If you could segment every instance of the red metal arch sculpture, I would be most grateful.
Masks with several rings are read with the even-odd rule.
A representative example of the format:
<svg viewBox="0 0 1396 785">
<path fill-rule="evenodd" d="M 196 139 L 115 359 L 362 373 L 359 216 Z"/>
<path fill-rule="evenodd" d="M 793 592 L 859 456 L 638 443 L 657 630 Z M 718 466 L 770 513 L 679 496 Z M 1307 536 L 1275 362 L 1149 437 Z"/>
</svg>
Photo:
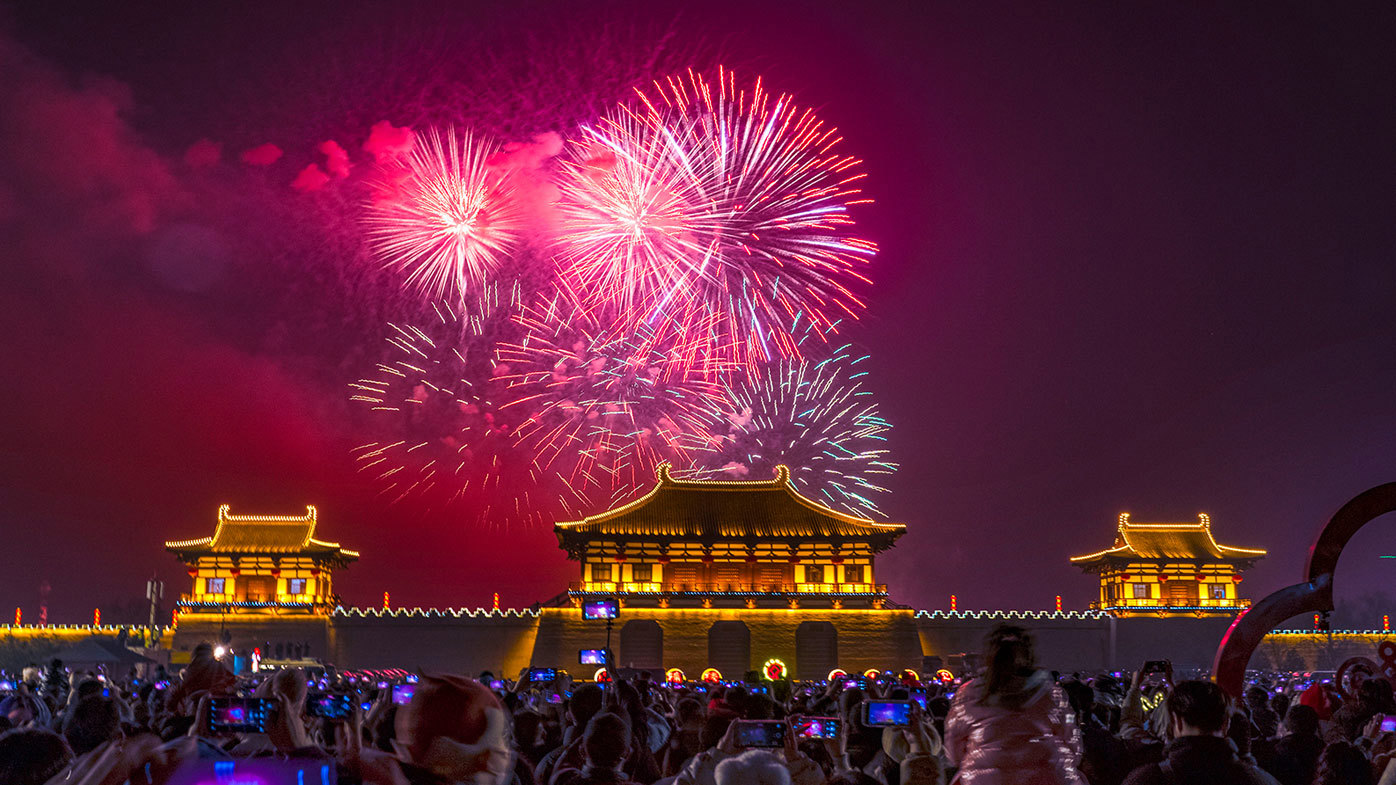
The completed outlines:
<svg viewBox="0 0 1396 785">
<path fill-rule="evenodd" d="M 1305 572 L 1306 582 L 1283 588 L 1267 596 L 1239 615 L 1221 641 L 1214 661 L 1213 678 L 1228 694 L 1240 699 L 1244 686 L 1244 673 L 1252 655 L 1265 635 L 1287 619 L 1306 613 L 1330 613 L 1333 609 L 1333 577 L 1340 555 L 1352 536 L 1370 521 L 1386 513 L 1396 511 L 1396 482 L 1380 485 L 1363 492 L 1342 506 L 1322 529 L 1311 547 Z"/>
</svg>

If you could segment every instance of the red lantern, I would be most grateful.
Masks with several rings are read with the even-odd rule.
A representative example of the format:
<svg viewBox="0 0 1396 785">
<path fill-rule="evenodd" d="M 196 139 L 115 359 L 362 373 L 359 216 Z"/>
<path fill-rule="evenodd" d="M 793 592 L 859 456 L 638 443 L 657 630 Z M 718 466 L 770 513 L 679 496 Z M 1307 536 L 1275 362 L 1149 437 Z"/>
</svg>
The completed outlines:
<svg viewBox="0 0 1396 785">
<path fill-rule="evenodd" d="M 843 565 L 844 561 L 843 557 L 837 556 L 831 559 L 832 564 L 837 565 Z"/>
<path fill-rule="evenodd" d="M 1232 583 L 1239 584 L 1242 580 L 1242 575 L 1232 575 Z"/>
<path fill-rule="evenodd" d="M 1195 576 L 1197 581 L 1199 583 L 1204 581 L 1206 576 L 1202 573 L 1199 573 Z"/>
<path fill-rule="evenodd" d="M 802 561 L 798 556 L 792 555 L 788 559 L 788 563 L 793 565 L 798 564 Z"/>
<path fill-rule="evenodd" d="M 658 563 L 663 564 L 669 564 L 671 560 L 669 556 L 666 555 L 658 557 Z"/>
<path fill-rule="evenodd" d="M 759 559 L 755 555 L 751 555 L 746 557 L 745 562 L 749 564 L 754 564 L 758 563 Z"/>
<path fill-rule="evenodd" d="M 705 565 L 710 565 L 714 563 L 714 557 L 710 555 L 704 555 L 701 559 L 701 563 Z"/>
<path fill-rule="evenodd" d="M 317 567 L 309 570 L 309 574 L 313 577 L 318 577 L 320 573 L 320 569 Z"/>
<path fill-rule="evenodd" d="M 1157 580 L 1161 583 L 1165 583 L 1169 580 L 1169 576 L 1165 575 L 1160 575 Z"/>
<path fill-rule="evenodd" d="M 191 577 L 196 577 L 199 572 L 197 568 L 192 568 L 192 567 L 187 570 L 188 575 Z"/>
<path fill-rule="evenodd" d="M 1125 574 L 1121 574 L 1120 578 L 1124 581 L 1130 581 L 1134 577 L 1130 574 L 1126 573 Z"/>
<path fill-rule="evenodd" d="M 627 558 L 624 554 L 618 555 L 614 558 L 614 563 L 622 563 L 626 562 Z"/>
<path fill-rule="evenodd" d="M 240 576 L 241 572 L 239 568 L 234 568 L 230 570 L 231 576 L 236 577 Z"/>
<path fill-rule="evenodd" d="M 282 571 L 278 568 L 273 568 L 270 572 L 272 577 L 280 577 Z"/>
</svg>

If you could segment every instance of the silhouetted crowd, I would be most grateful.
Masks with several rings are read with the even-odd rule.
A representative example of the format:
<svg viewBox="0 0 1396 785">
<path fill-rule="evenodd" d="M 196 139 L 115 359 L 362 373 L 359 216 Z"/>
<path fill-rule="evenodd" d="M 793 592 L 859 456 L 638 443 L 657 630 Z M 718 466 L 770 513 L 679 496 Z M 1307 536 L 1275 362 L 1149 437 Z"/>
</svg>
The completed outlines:
<svg viewBox="0 0 1396 785">
<path fill-rule="evenodd" d="M 0 785 L 201 785 L 205 783 L 427 785 L 474 783 L 481 785 L 920 785 L 1156 785 L 1279 783 L 1286 785 L 1396 785 L 1396 701 L 1386 678 L 1357 671 L 1342 683 L 1311 674 L 1254 674 L 1241 701 L 1232 701 L 1211 681 L 1176 679 L 1168 662 L 1147 662 L 1132 674 L 1060 674 L 1036 668 L 1031 634 L 1022 628 L 1001 625 L 988 636 L 979 674 L 962 682 L 921 684 L 912 674 L 849 677 L 814 683 L 754 678 L 739 682 L 671 683 L 608 665 L 609 682 L 575 683 L 562 672 L 526 668 L 516 680 L 443 674 L 359 673 L 283 668 L 236 676 L 209 646 L 200 646 L 181 673 L 107 674 L 34 664 L 0 685 Z"/>
</svg>

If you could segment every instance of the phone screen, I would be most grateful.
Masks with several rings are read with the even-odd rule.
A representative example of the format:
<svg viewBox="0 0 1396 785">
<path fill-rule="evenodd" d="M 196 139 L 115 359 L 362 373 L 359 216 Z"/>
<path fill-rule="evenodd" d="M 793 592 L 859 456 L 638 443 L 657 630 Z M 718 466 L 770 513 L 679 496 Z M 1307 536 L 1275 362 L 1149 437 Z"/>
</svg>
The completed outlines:
<svg viewBox="0 0 1396 785">
<path fill-rule="evenodd" d="M 792 723 L 797 737 L 801 739 L 833 739 L 838 737 L 840 720 L 836 717 L 799 716 L 793 718 Z"/>
<path fill-rule="evenodd" d="M 252 758 L 195 760 L 179 767 L 168 781 L 171 785 L 220 785 L 224 783 L 266 783 L 270 784 L 313 783 L 320 785 L 334 785 L 338 782 L 335 763 L 321 758 L 293 758 L 256 757 Z"/>
<path fill-rule="evenodd" d="M 579 664 L 590 664 L 605 665 L 605 649 L 591 649 L 589 650 L 579 650 Z"/>
<path fill-rule="evenodd" d="M 737 735 L 737 742 L 739 746 L 746 748 L 779 748 L 784 746 L 785 723 L 777 721 L 751 720 L 738 720 Z"/>
<path fill-rule="evenodd" d="M 910 701 L 873 701 L 865 701 L 866 713 L 866 725 L 873 727 L 902 726 L 910 724 Z"/>
<path fill-rule="evenodd" d="M 583 618 L 592 620 L 618 619 L 619 610 L 618 601 L 612 598 L 600 600 L 590 600 L 583 603 Z"/>
<path fill-rule="evenodd" d="M 307 712 L 310 716 L 328 719 L 346 719 L 352 716 L 354 700 L 354 696 L 349 694 L 334 694 L 314 693 L 307 699 Z"/>
<path fill-rule="evenodd" d="M 415 685 L 411 684 L 400 684 L 392 686 L 392 703 L 398 705 L 405 705 L 410 703 L 415 692 Z"/>
<path fill-rule="evenodd" d="M 266 723 L 270 708 L 270 701 L 257 698 L 234 697 L 236 698 L 211 698 L 210 703 L 208 721 L 208 730 L 213 733 L 266 733 Z"/>
<path fill-rule="evenodd" d="M 530 682 L 549 682 L 557 679 L 557 673 L 556 669 L 550 668 L 538 668 L 530 670 L 529 678 Z"/>
<path fill-rule="evenodd" d="M 1381 725 L 1381 732 L 1396 732 L 1396 715 L 1384 715 Z"/>
<path fill-rule="evenodd" d="M 927 697 L 925 692 L 912 692 L 911 699 L 923 710 L 927 709 L 926 708 Z"/>
</svg>

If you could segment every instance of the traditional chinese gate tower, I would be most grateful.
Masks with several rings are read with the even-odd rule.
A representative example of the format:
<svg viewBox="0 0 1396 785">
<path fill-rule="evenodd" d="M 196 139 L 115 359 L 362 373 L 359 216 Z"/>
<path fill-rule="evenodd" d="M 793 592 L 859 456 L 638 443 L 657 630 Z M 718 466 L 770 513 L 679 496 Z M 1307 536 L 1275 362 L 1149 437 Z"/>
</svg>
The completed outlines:
<svg viewBox="0 0 1396 785">
<path fill-rule="evenodd" d="M 906 530 L 904 524 L 878 523 L 840 513 L 805 497 L 791 486 L 788 468 L 780 465 L 773 481 L 695 481 L 674 479 L 666 462 L 657 468 L 658 483 L 648 494 L 629 504 L 574 522 L 559 523 L 554 528 L 562 549 L 580 564 L 581 580 L 570 584 L 568 594 L 575 605 L 587 597 L 618 596 L 631 607 L 772 608 L 882 608 L 887 598 L 887 586 L 875 581 L 874 556 L 891 547 Z"/>
<path fill-rule="evenodd" d="M 1131 523 L 1128 512 L 1119 515 L 1115 543 L 1108 549 L 1070 559 L 1084 571 L 1100 575 L 1100 599 L 1090 606 L 1119 617 L 1140 616 L 1232 615 L 1250 606 L 1250 600 L 1238 595 L 1242 573 L 1266 554 L 1264 550 L 1232 547 L 1217 543 L 1211 533 L 1209 515 L 1200 513 L 1198 523 Z"/>
<path fill-rule="evenodd" d="M 317 512 L 315 506 L 307 506 L 305 515 L 232 515 L 228 504 L 218 508 L 217 529 L 212 537 L 164 543 L 166 548 L 188 565 L 193 584 L 191 593 L 182 596 L 177 605 L 181 612 L 199 613 L 258 610 L 327 613 L 338 603 L 333 591 L 332 570 L 348 567 L 360 555 L 335 543 L 316 539 Z"/>
</svg>

